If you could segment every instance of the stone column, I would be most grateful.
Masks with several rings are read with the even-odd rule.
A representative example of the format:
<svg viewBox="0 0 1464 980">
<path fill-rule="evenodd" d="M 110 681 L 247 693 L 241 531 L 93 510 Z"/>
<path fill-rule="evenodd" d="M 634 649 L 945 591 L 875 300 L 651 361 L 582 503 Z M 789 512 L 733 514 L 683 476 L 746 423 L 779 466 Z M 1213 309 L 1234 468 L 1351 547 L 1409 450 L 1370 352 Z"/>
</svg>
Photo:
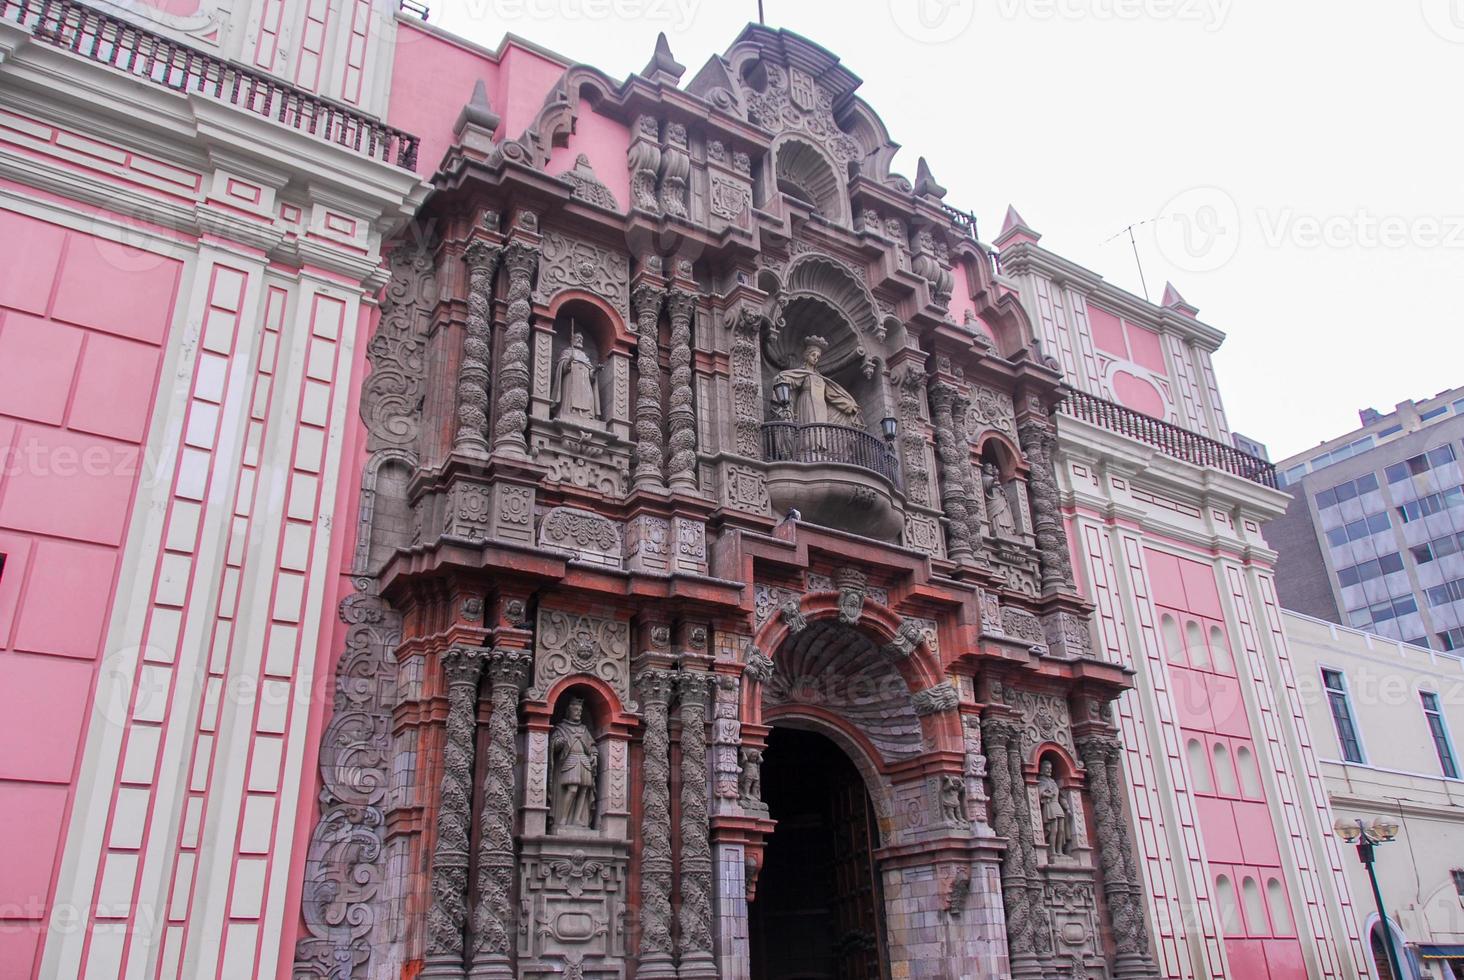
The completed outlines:
<svg viewBox="0 0 1464 980">
<path fill-rule="evenodd" d="M 512 898 L 512 885 L 515 872 L 514 811 L 516 796 L 518 706 L 520 695 L 529 678 L 532 654 L 521 649 L 495 649 L 489 660 L 492 711 L 488 727 L 489 739 L 482 808 L 480 812 L 477 878 L 478 900 L 474 916 L 474 944 L 470 976 L 476 980 L 513 980 L 512 951 L 516 934 L 516 916 Z"/>
<path fill-rule="evenodd" d="M 1007 930 L 1010 965 L 1013 977 L 1042 977 L 1042 971 L 1033 950 L 1031 917 L 1033 911 L 1028 891 L 1020 840 L 1023 835 L 1018 808 L 1017 795 L 1025 793 L 1025 784 L 1021 777 L 1020 729 L 1011 719 L 990 717 L 982 720 L 982 731 L 992 786 L 991 791 L 992 819 L 995 833 L 1008 842 L 1001 860 L 1002 891 Z M 1013 769 L 1020 775 L 1014 782 Z"/>
<path fill-rule="evenodd" d="M 441 660 L 447 685 L 448 709 L 436 826 L 437 838 L 433 855 L 431 879 L 432 899 L 427 918 L 427 937 L 424 968 L 420 976 L 427 978 L 464 978 L 464 929 L 467 918 L 467 883 L 469 860 L 470 799 L 474 750 L 475 717 L 479 679 L 488 650 L 459 646 L 442 653 Z"/>
<path fill-rule="evenodd" d="M 1090 734 L 1078 737 L 1077 748 L 1086 768 L 1089 794 L 1093 804 L 1099 861 L 1103 876 L 1104 895 L 1111 917 L 1117 955 L 1113 969 L 1115 978 L 1145 978 L 1158 976 L 1157 968 L 1152 958 L 1145 920 L 1145 905 L 1141 886 L 1137 879 L 1130 832 L 1122 811 L 1124 791 L 1121 769 L 1121 747 L 1116 737 L 1106 734 Z"/>
<path fill-rule="evenodd" d="M 671 327 L 669 419 L 669 458 L 667 466 L 668 481 L 672 490 L 696 493 L 696 424 L 692 384 L 692 334 L 691 327 L 696 301 L 695 293 L 679 288 L 671 291 L 667 300 Z"/>
<path fill-rule="evenodd" d="M 761 427 L 763 412 L 759 358 L 759 341 L 763 319 L 761 314 L 751 305 L 743 305 L 730 317 L 733 336 L 730 363 L 733 398 L 734 452 L 750 459 L 761 459 Z"/>
<path fill-rule="evenodd" d="M 491 349 L 491 307 L 494 276 L 502 248 L 477 239 L 467 246 L 464 257 L 469 269 L 468 311 L 457 385 L 457 428 L 454 440 L 454 451 L 475 455 L 486 455 L 488 451 L 488 420 Z"/>
<path fill-rule="evenodd" d="M 971 463 L 969 435 L 966 424 L 970 401 L 966 394 L 957 390 L 952 402 L 952 418 L 955 443 L 960 459 L 960 475 L 967 503 L 967 522 L 969 539 L 973 552 L 980 552 L 982 542 L 986 536 L 983 519 L 984 505 L 984 493 Z"/>
<path fill-rule="evenodd" d="M 671 896 L 673 874 L 670 819 L 670 787 L 668 709 L 675 681 L 675 672 L 658 668 L 646 668 L 638 673 L 635 681 L 644 724 L 643 747 L 644 796 L 641 835 L 641 932 L 636 976 L 643 978 L 668 978 L 677 976 L 673 955 Z"/>
<path fill-rule="evenodd" d="M 1025 930 L 1025 946 L 1035 958 L 1037 974 L 1046 977 L 1056 974 L 1056 967 L 1052 960 L 1053 951 L 1050 914 L 1047 909 L 1042 877 L 1036 863 L 1034 840 L 1034 824 L 1030 796 L 1025 776 L 1025 763 L 1028 756 L 1028 747 L 1023 729 L 1018 727 L 1010 744 L 1009 755 L 1017 831 L 1016 839 L 1030 917 Z"/>
<path fill-rule="evenodd" d="M 962 477 L 962 467 L 969 468 L 969 448 L 956 445 L 952 411 L 957 393 L 953 386 L 937 380 L 930 387 L 930 395 L 933 408 L 937 450 L 941 462 L 940 481 L 942 507 L 947 518 L 948 552 L 950 559 L 959 562 L 968 560 L 972 554 L 966 493 Z"/>
<path fill-rule="evenodd" d="M 636 364 L 639 376 L 635 402 L 636 460 L 634 471 L 634 485 L 636 489 L 664 490 L 663 465 L 664 459 L 658 347 L 658 329 L 659 311 L 666 291 L 654 282 L 642 281 L 633 286 L 632 303 L 637 327 L 638 343 Z"/>
<path fill-rule="evenodd" d="M 1073 577 L 1067 539 L 1060 514 L 1054 459 L 1056 436 L 1051 424 L 1045 420 L 1029 417 L 1018 425 L 1019 442 L 1029 465 L 1029 498 L 1044 592 L 1073 588 Z"/>
<path fill-rule="evenodd" d="M 926 383 L 926 375 L 923 368 L 913 364 L 906 364 L 890 376 L 897 389 L 900 426 L 900 443 L 903 460 L 906 493 L 911 502 L 923 506 L 930 506 L 929 474 L 926 464 L 926 448 L 921 409 L 921 395 Z"/>
<path fill-rule="evenodd" d="M 706 720 L 711 677 L 708 672 L 683 668 L 678 679 L 680 701 L 682 778 L 681 783 L 681 809 L 679 978 L 715 980 L 717 973 L 713 952 L 713 916 L 712 861 L 709 838 Z"/>
<path fill-rule="evenodd" d="M 527 459 L 526 431 L 531 377 L 530 323 L 532 286 L 540 255 L 539 247 L 520 241 L 512 241 L 504 248 L 503 261 L 508 275 L 506 324 L 503 350 L 498 372 L 497 417 L 493 450 L 518 459 Z"/>
</svg>

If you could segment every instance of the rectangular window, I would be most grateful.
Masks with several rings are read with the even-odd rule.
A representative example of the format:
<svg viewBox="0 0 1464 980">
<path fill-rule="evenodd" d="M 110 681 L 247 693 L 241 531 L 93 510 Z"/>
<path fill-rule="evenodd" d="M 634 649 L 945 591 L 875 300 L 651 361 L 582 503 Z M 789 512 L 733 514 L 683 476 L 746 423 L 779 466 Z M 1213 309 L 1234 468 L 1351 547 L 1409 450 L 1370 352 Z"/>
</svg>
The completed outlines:
<svg viewBox="0 0 1464 980">
<path fill-rule="evenodd" d="M 1438 606 L 1457 601 L 1464 600 L 1464 579 L 1456 579 L 1438 586 L 1428 589 L 1425 594 L 1430 606 Z"/>
<path fill-rule="evenodd" d="M 1457 894 L 1464 899 L 1464 869 L 1454 869 L 1450 871 Z"/>
<path fill-rule="evenodd" d="M 1464 627 L 1456 627 L 1438 633 L 1437 637 L 1444 651 L 1452 651 L 1464 649 Z"/>
<path fill-rule="evenodd" d="M 1338 527 L 1326 532 L 1327 541 L 1331 546 L 1336 547 L 1344 545 L 1349 541 L 1348 533 L 1345 527 Z"/>
<path fill-rule="evenodd" d="M 1320 492 L 1316 495 L 1317 509 L 1322 510 L 1337 504 L 1337 497 L 1334 489 L 1329 489 Z"/>
<path fill-rule="evenodd" d="M 1357 730 L 1350 707 L 1343 677 L 1340 672 L 1323 668 L 1322 677 L 1342 753 L 1345 761 L 1359 764 L 1363 762 L 1363 756 Z"/>
<path fill-rule="evenodd" d="M 1458 770 L 1436 692 L 1421 691 L 1420 695 L 1425 715 L 1438 757 L 1443 775 L 1448 778 L 1454 779 L 1458 778 Z"/>
<path fill-rule="evenodd" d="M 1420 414 L 1420 421 L 1427 421 L 1442 415 L 1448 411 L 1448 405 L 1442 405 Z"/>
<path fill-rule="evenodd" d="M 1385 438 L 1396 434 L 1402 431 L 1402 426 L 1395 424 L 1379 431 L 1377 434 L 1379 438 Z"/>
<path fill-rule="evenodd" d="M 1452 445 L 1445 444 L 1441 446 L 1431 450 L 1427 454 L 1430 467 L 1439 467 L 1455 460 L 1455 454 Z"/>
<path fill-rule="evenodd" d="M 1391 522 L 1386 512 L 1380 512 L 1375 514 L 1370 515 L 1366 518 L 1367 530 L 1369 534 L 1381 533 L 1391 528 Z"/>
<path fill-rule="evenodd" d="M 1403 463 L 1396 463 L 1388 466 L 1385 470 L 1385 475 L 1390 484 L 1400 482 L 1406 479 L 1409 475 L 1407 466 Z"/>
</svg>

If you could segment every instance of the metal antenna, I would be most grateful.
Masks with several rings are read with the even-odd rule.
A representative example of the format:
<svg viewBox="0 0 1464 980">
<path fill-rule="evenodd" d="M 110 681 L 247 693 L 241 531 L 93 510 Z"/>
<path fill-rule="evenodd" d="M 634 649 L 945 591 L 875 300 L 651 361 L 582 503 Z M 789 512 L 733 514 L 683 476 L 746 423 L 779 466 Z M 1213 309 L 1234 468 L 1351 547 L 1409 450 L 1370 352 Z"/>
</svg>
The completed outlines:
<svg viewBox="0 0 1464 980">
<path fill-rule="evenodd" d="M 765 25 L 764 10 L 764 4 L 763 0 L 758 0 L 758 21 L 760 25 Z"/>
<path fill-rule="evenodd" d="M 1099 245 L 1104 245 L 1127 233 L 1133 252 L 1142 288 L 1146 301 L 1150 300 L 1142 267 L 1142 263 L 1133 232 L 1134 228 L 1151 222 L 1157 219 L 1151 218 L 1129 224 Z"/>
</svg>

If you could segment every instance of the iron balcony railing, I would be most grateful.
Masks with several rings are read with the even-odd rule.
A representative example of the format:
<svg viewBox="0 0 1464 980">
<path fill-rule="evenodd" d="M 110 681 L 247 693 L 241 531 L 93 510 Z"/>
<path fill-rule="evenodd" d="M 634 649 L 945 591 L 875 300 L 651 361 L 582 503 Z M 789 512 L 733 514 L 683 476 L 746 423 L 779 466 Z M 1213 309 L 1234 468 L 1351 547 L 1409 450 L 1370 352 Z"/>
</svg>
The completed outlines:
<svg viewBox="0 0 1464 980">
<path fill-rule="evenodd" d="M 863 430 L 836 424 L 802 424 L 791 421 L 770 421 L 762 424 L 763 457 L 771 462 L 838 463 L 860 467 L 876 473 L 894 485 L 900 486 L 897 456 L 883 440 Z"/>
<path fill-rule="evenodd" d="M 403 169 L 415 170 L 419 138 L 389 126 L 368 115 L 147 30 L 73 0 L 0 0 L 0 18 L 30 29 L 35 39 L 175 90 L 202 94 Z"/>
<path fill-rule="evenodd" d="M 429 20 L 430 10 L 427 4 L 418 0 L 400 0 L 399 9 L 404 12 L 411 14 L 426 22 Z"/>
<path fill-rule="evenodd" d="M 1131 438 L 1150 446 L 1169 456 L 1200 466 L 1211 467 L 1272 488 L 1277 487 L 1277 474 L 1273 464 L 1228 445 L 1091 394 L 1070 388 L 1060 411 L 1073 417 Z"/>
</svg>

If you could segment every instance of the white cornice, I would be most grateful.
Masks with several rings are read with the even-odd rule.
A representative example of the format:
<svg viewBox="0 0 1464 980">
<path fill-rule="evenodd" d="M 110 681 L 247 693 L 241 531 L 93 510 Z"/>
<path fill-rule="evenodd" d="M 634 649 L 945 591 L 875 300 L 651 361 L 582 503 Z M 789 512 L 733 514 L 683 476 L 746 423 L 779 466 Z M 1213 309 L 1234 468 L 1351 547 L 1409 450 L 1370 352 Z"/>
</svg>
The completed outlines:
<svg viewBox="0 0 1464 980">
<path fill-rule="evenodd" d="M 1030 242 L 1020 242 L 1000 251 L 1000 261 L 1004 274 L 1018 276 L 1026 272 L 1037 272 L 1059 284 L 1072 286 L 1085 292 L 1089 299 L 1131 321 L 1154 330 L 1180 336 L 1201 348 L 1213 352 L 1224 342 L 1225 334 L 1217 328 L 1152 303 L 1107 282 L 1102 275 Z"/>
</svg>

